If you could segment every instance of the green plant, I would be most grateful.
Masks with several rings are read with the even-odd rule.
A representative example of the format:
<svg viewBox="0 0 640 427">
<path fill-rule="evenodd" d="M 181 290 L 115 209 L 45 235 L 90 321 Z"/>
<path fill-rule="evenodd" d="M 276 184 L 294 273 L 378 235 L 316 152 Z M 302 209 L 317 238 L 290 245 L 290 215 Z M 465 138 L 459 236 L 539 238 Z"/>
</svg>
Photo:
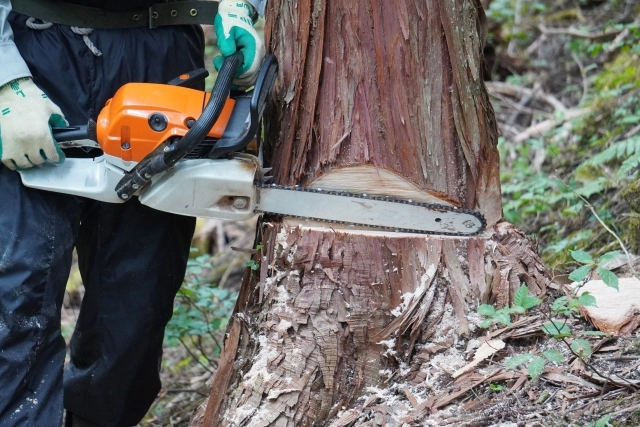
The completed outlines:
<svg viewBox="0 0 640 427">
<path fill-rule="evenodd" d="M 503 386 L 499 384 L 489 383 L 489 387 L 491 391 L 496 392 L 500 392 L 504 390 L 504 386 Z"/>
<path fill-rule="evenodd" d="M 609 421 L 611 417 L 610 415 L 606 415 L 593 422 L 590 422 L 584 425 L 584 427 L 606 427 L 609 423 Z M 576 426 L 579 427 L 581 426 Z"/>
<path fill-rule="evenodd" d="M 519 354 L 508 359 L 505 366 L 507 370 L 512 370 L 524 364 L 527 364 L 527 370 L 530 377 L 534 382 L 539 378 L 543 371 L 547 361 L 554 363 L 561 363 L 565 356 L 559 351 L 554 349 L 544 350 L 540 355 L 535 355 L 531 353 Z"/>
<path fill-rule="evenodd" d="M 567 318 L 578 315 L 580 307 L 596 306 L 596 299 L 588 292 L 583 292 L 578 295 L 582 284 L 586 282 L 593 271 L 597 271 L 605 283 L 609 286 L 617 288 L 618 279 L 614 273 L 608 270 L 604 266 L 618 255 L 619 251 L 608 252 L 600 257 L 596 261 L 587 253 L 583 251 L 571 251 L 571 255 L 574 260 L 582 265 L 570 274 L 568 278 L 580 283 L 572 291 L 570 295 L 557 298 L 551 305 L 550 310 L 553 316 L 541 329 L 547 334 L 565 342 L 569 347 L 572 353 L 584 361 L 592 352 L 592 347 L 586 339 L 574 336 L 566 321 L 560 320 L 562 317 Z M 511 370 L 527 363 L 528 373 L 532 381 L 536 381 L 543 372 L 546 362 L 559 363 L 564 359 L 564 355 L 556 349 L 548 349 L 539 354 L 528 353 L 516 355 L 508 359 L 506 363 L 506 369 Z M 597 331 L 587 331 L 580 334 L 584 336 L 607 336 L 607 334 Z M 571 342 L 563 341 L 567 338 L 571 338 Z"/>
<path fill-rule="evenodd" d="M 578 315 L 580 307 L 596 306 L 596 299 L 588 292 L 580 292 L 581 287 L 589 278 L 593 271 L 597 272 L 605 284 L 618 290 L 618 277 L 604 266 L 618 255 L 620 251 L 612 251 L 603 255 L 596 261 L 587 253 L 583 251 L 571 251 L 572 258 L 582 265 L 570 274 L 568 278 L 579 284 L 572 289 L 570 295 L 557 298 L 552 304 L 550 309 L 554 317 L 540 328 L 546 333 L 557 339 L 571 338 L 571 342 L 567 343 L 574 354 L 584 360 L 592 354 L 591 344 L 585 339 L 574 336 L 566 321 L 560 320 L 562 317 L 567 318 Z M 586 331 L 581 334 L 587 336 L 607 336 L 607 334 L 597 331 Z"/>
<path fill-rule="evenodd" d="M 613 37 L 584 37 L 568 35 L 555 41 L 565 44 L 565 49 L 579 66 L 583 76 L 583 85 L 580 89 L 576 86 L 566 88 L 566 94 L 580 91 L 583 96 L 566 105 L 567 109 L 556 109 L 545 116 L 541 111 L 531 111 L 530 120 L 534 123 L 550 119 L 557 120 L 557 125 L 522 142 L 515 142 L 503 137 L 498 141 L 502 159 L 501 178 L 503 189 L 505 218 L 530 233 L 535 232 L 547 265 L 556 265 L 568 261 L 566 249 L 594 252 L 603 247 L 606 233 L 597 230 L 595 218 L 583 209 L 585 205 L 579 196 L 587 198 L 610 229 L 618 233 L 623 241 L 634 241 L 638 227 L 632 218 L 620 214 L 621 193 L 638 175 L 640 168 L 640 135 L 638 128 L 640 117 L 640 26 L 637 22 L 625 23 L 610 21 L 580 30 L 585 34 L 626 34 L 612 42 Z M 491 7 L 487 15 L 511 24 L 516 14 L 515 2 L 495 2 L 495 11 Z M 511 85 L 530 88 L 536 80 L 535 74 L 528 73 L 509 80 Z M 565 122 L 561 116 L 569 110 L 586 112 L 582 116 Z M 545 26 L 553 26 L 550 15 L 543 11 Z M 576 17 L 569 17 L 566 27 L 577 21 Z M 545 159 L 534 168 L 531 163 L 540 158 Z M 564 182 L 574 193 L 557 182 Z M 553 4 L 545 2 L 552 9 L 557 9 Z"/>
<path fill-rule="evenodd" d="M 255 271 L 259 269 L 260 265 L 255 261 L 251 259 L 246 262 L 246 266 L 250 268 L 251 270 Z"/>
<path fill-rule="evenodd" d="M 618 279 L 616 275 L 605 267 L 608 263 L 620 254 L 620 251 L 611 251 L 599 257 L 596 262 L 591 256 L 591 255 L 584 251 L 571 251 L 571 255 L 574 260 L 583 265 L 574 271 L 569 275 L 569 279 L 575 282 L 582 282 L 586 280 L 594 270 L 595 270 L 605 284 L 618 290 Z M 595 305 L 595 300 L 593 302 Z"/>
<path fill-rule="evenodd" d="M 482 328 L 486 328 L 495 323 L 506 325 L 511 325 L 511 314 L 524 314 L 527 310 L 536 306 L 542 301 L 538 298 L 529 296 L 529 289 L 523 284 L 516 292 L 514 296 L 514 305 L 510 307 L 506 307 L 501 309 L 496 310 L 492 305 L 486 304 L 482 304 L 477 308 L 478 313 L 486 317 L 479 325 Z"/>
<path fill-rule="evenodd" d="M 220 341 L 234 307 L 237 294 L 226 289 L 217 288 L 207 277 L 207 273 L 213 266 L 213 257 L 204 255 L 189 260 L 185 280 L 176 297 L 173 315 L 165 330 L 165 345 L 170 347 L 181 345 L 185 347 L 192 359 L 206 367 L 215 364 L 209 357 L 220 353 L 221 349 Z"/>
</svg>

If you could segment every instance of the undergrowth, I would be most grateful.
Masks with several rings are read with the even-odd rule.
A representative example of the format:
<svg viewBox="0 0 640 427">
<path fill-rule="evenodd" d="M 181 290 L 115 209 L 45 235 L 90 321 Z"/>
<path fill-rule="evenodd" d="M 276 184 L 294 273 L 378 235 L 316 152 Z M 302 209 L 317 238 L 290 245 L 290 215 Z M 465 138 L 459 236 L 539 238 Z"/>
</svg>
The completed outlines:
<svg viewBox="0 0 640 427">
<path fill-rule="evenodd" d="M 531 97 L 494 97 L 494 107 L 503 132 L 498 145 L 502 159 L 501 174 L 505 218 L 537 239 L 544 260 L 549 266 L 562 268 L 570 259 L 570 250 L 584 250 L 598 256 L 610 251 L 617 245 L 585 205 L 585 200 L 589 202 L 603 221 L 637 254 L 640 245 L 637 238 L 640 222 L 633 209 L 640 197 L 636 183 L 640 161 L 640 19 L 640 4 L 620 1 L 600 2 L 584 0 L 575 2 L 494 0 L 487 14 L 493 23 L 489 39 L 503 59 L 517 58 L 523 66 L 521 72 L 512 72 L 504 81 L 511 86 L 532 89 L 536 94 Z M 551 125 L 538 131 L 533 127 L 547 121 Z M 552 104 L 543 100 L 543 94 L 559 102 Z M 521 113 L 513 113 L 516 105 Z M 493 78 L 501 78 L 494 71 Z"/>
</svg>

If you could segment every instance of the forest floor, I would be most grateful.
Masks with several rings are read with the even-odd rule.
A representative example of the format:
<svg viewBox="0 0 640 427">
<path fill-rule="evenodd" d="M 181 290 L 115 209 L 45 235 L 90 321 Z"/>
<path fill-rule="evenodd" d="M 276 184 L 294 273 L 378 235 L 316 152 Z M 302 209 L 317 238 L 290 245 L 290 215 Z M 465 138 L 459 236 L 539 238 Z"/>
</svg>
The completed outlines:
<svg viewBox="0 0 640 427">
<path fill-rule="evenodd" d="M 615 250 L 640 254 L 640 194 L 637 173 L 640 162 L 640 0 L 493 0 L 488 10 L 489 30 L 486 79 L 501 132 L 500 145 L 505 218 L 535 240 L 544 262 L 554 274 L 554 284 L 540 305 L 513 316 L 508 326 L 495 322 L 487 328 L 480 313 L 472 315 L 473 336 L 432 357 L 428 369 L 394 395 L 373 396 L 361 405 L 363 416 L 354 425 L 377 425 L 375 413 L 401 410 L 404 404 L 413 415 L 406 419 L 406 425 L 531 427 L 538 426 L 640 427 L 640 330 L 627 330 L 624 336 L 598 334 L 593 325 L 575 309 L 557 326 L 571 331 L 553 338 L 541 328 L 557 317 L 558 299 L 572 295 L 567 276 L 581 265 L 572 251 L 584 251 L 596 259 Z M 253 242 L 256 222 L 230 223 L 200 220 L 194 244 L 194 256 L 167 335 L 162 373 L 163 388 L 142 426 L 187 426 L 192 412 L 208 394 L 224 329 L 237 291 Z M 77 317 L 83 289 L 76 270 L 71 275 L 63 317 L 63 332 L 68 338 Z M 620 278 L 634 275 L 624 260 L 610 269 Z M 217 319 L 204 315 L 216 305 Z M 640 306 L 633 316 L 640 317 Z"/>
</svg>

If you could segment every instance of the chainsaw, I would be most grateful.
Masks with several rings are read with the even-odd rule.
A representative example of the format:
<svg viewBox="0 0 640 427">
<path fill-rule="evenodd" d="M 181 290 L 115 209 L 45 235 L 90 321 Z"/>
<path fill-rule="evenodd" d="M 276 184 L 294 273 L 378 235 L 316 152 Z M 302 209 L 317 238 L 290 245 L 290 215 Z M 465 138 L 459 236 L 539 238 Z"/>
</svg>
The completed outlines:
<svg viewBox="0 0 640 427">
<path fill-rule="evenodd" d="M 122 86 L 106 104 L 96 120 L 84 125 L 52 129 L 53 136 L 68 157 L 62 164 L 46 163 L 42 166 L 20 171 L 23 184 L 28 187 L 80 196 L 111 203 L 124 203 L 136 195 L 142 204 L 158 210 L 191 216 L 229 220 L 245 220 L 262 213 L 392 231 L 459 236 L 473 236 L 482 232 L 487 225 L 481 213 L 456 207 L 381 196 L 352 193 L 335 189 L 318 189 L 270 184 L 269 168 L 263 167 L 261 121 L 267 98 L 276 78 L 278 66 L 275 57 L 268 55 L 261 67 L 256 83 L 250 91 L 238 93 L 232 91 L 232 81 L 242 60 L 241 52 L 226 58 L 211 93 L 187 87 L 205 78 L 209 72 L 201 69 L 182 75 L 166 84 L 130 83 Z M 70 154 L 80 150 L 81 156 Z"/>
</svg>

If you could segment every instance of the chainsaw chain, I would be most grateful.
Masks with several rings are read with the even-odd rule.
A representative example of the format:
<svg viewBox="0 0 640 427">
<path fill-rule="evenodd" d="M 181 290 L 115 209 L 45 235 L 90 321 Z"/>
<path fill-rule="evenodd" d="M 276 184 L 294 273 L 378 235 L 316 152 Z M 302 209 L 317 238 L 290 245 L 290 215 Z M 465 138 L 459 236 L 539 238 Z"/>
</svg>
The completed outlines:
<svg viewBox="0 0 640 427">
<path fill-rule="evenodd" d="M 285 215 L 288 217 L 297 218 L 309 221 L 317 221 L 336 224 L 342 224 L 354 227 L 363 227 L 386 231 L 428 235 L 440 235 L 458 237 L 471 237 L 476 236 L 483 232 L 486 228 L 486 221 L 483 215 L 476 211 L 457 207 L 425 202 L 415 202 L 411 200 L 394 198 L 390 196 L 379 196 L 338 191 L 331 190 L 327 191 L 320 189 L 307 188 L 300 186 L 286 186 L 274 184 L 257 183 L 254 185 L 258 188 L 305 192 L 309 193 L 326 194 L 337 196 L 382 201 L 424 207 L 433 210 L 437 210 L 468 214 L 477 218 L 482 224 L 478 231 L 471 233 L 431 232 L 420 230 L 410 229 L 399 227 L 391 227 L 342 221 L 292 215 Z M 284 216 L 283 214 L 278 214 L 256 210 L 255 213 L 269 213 Z"/>
</svg>

